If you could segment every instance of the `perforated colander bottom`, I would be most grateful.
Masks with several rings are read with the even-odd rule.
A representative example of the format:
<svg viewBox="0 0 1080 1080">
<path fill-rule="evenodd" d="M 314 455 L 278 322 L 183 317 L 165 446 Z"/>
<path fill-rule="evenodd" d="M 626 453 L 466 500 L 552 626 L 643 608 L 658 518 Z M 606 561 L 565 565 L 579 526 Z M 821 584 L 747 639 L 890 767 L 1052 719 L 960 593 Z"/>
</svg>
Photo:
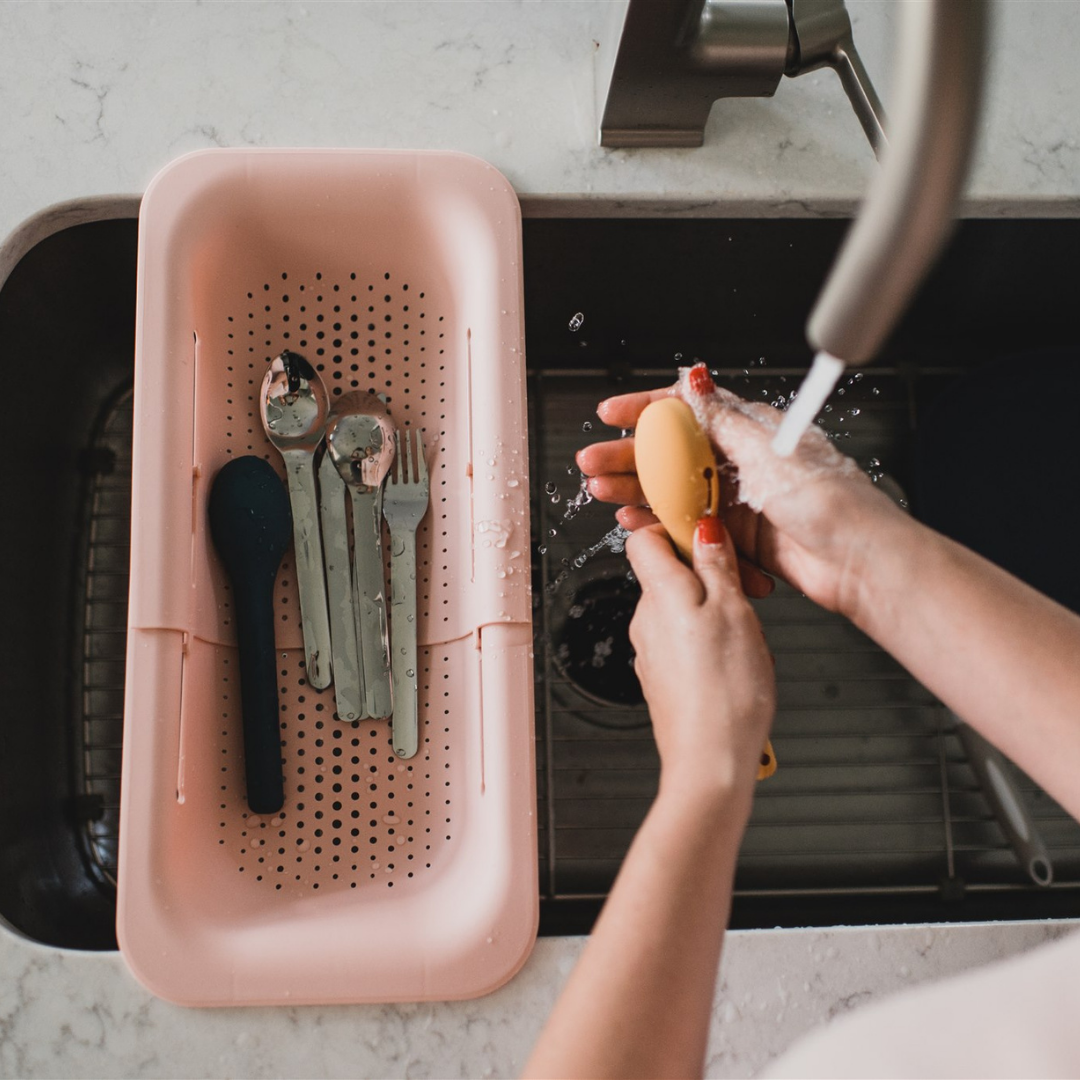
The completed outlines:
<svg viewBox="0 0 1080 1080">
<path fill-rule="evenodd" d="M 241 717 L 235 678 L 237 668 L 234 650 L 220 649 L 217 665 L 221 687 L 219 842 L 235 860 L 237 872 L 277 890 L 306 892 L 334 887 L 355 889 L 362 884 L 391 888 L 428 870 L 453 838 L 452 776 L 450 709 L 438 701 L 449 696 L 440 686 L 449 681 L 450 655 L 430 649 L 420 649 L 423 679 L 419 693 L 428 721 L 422 732 L 420 753 L 407 763 L 393 755 L 389 726 L 384 720 L 340 722 L 333 711 L 333 691 L 313 691 L 304 677 L 304 662 L 297 651 L 281 652 L 279 697 L 287 800 L 284 810 L 269 819 L 249 812 L 236 789 L 244 787 L 240 737 Z"/>
</svg>

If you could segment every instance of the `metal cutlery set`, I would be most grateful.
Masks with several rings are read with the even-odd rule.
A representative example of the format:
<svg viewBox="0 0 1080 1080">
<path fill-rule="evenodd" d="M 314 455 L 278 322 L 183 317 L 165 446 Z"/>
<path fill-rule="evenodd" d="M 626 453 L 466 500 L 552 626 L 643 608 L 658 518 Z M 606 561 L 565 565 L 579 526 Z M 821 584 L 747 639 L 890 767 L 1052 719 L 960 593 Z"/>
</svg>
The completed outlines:
<svg viewBox="0 0 1080 1080">
<path fill-rule="evenodd" d="M 308 680 L 316 690 L 334 685 L 338 717 L 344 721 L 393 717 L 393 749 L 401 759 L 411 758 L 418 750 L 416 566 L 415 532 L 429 505 L 429 483 L 421 432 L 412 428 L 398 431 L 379 395 L 362 391 L 343 394 L 330 405 L 320 376 L 302 355 L 287 350 L 272 361 L 261 386 L 261 416 L 267 436 L 285 461 L 292 512 L 295 557 Z M 387 615 L 382 529 L 384 515 L 391 533 L 391 617 Z M 351 557 L 346 497 L 351 505 L 352 530 Z"/>
</svg>

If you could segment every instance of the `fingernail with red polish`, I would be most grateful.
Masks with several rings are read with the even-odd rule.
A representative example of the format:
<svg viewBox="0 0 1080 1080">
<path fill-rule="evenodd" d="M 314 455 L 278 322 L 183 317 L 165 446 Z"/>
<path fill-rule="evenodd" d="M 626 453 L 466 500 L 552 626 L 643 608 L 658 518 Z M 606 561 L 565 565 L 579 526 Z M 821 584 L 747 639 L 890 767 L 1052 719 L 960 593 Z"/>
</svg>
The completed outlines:
<svg viewBox="0 0 1080 1080">
<path fill-rule="evenodd" d="M 696 394 L 703 395 L 715 393 L 716 386 L 704 364 L 697 364 L 690 371 L 688 377 L 688 384 L 691 391 Z"/>
<path fill-rule="evenodd" d="M 698 542 L 704 545 L 718 545 L 723 543 L 726 535 L 726 530 L 721 520 L 716 516 L 708 516 L 699 519 L 697 526 L 697 536 Z"/>
</svg>

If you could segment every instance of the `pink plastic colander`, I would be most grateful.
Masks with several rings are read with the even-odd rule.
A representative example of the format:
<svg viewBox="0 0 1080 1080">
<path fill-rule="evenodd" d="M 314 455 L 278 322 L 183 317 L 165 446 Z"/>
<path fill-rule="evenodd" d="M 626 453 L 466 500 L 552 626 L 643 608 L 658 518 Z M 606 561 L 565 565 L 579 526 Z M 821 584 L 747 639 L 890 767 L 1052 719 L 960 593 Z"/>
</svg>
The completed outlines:
<svg viewBox="0 0 1080 1080">
<path fill-rule="evenodd" d="M 492 990 L 516 973 L 533 946 L 538 913 L 526 422 L 519 205 L 506 179 L 481 160 L 450 153 L 322 150 L 223 150 L 194 153 L 171 164 L 150 184 L 140 214 L 131 576 L 120 839 L 118 931 L 123 956 L 140 981 L 161 997 L 189 1005 L 398 1001 L 469 997 Z M 276 611 L 286 806 L 276 817 L 259 819 L 246 808 L 237 659 L 228 585 L 208 538 L 207 499 L 213 476 L 230 457 L 255 453 L 282 467 L 259 422 L 259 388 L 268 360 L 288 346 L 317 365 L 332 396 L 358 387 L 385 393 L 396 424 L 423 429 L 431 477 L 431 506 L 417 534 L 420 752 L 407 762 L 393 755 L 388 722 L 336 720 L 332 690 L 315 691 L 305 682 L 297 587 L 288 554 L 278 575 Z"/>
</svg>

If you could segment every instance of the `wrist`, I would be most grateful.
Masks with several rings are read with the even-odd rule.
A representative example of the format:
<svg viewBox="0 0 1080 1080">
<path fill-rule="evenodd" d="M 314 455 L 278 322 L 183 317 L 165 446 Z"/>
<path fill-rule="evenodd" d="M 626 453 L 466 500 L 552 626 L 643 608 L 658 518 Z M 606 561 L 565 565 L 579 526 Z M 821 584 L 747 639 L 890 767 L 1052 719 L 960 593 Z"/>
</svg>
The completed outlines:
<svg viewBox="0 0 1080 1080">
<path fill-rule="evenodd" d="M 661 809 L 688 820 L 708 822 L 713 826 L 728 822 L 741 833 L 749 819 L 756 782 L 756 774 L 745 777 L 726 776 L 721 769 L 705 771 L 696 766 L 694 769 L 662 769 L 658 794 L 655 805 Z"/>
<path fill-rule="evenodd" d="M 851 545 L 845 553 L 837 592 L 838 612 L 868 633 L 868 624 L 880 615 L 880 593 L 883 586 L 894 578 L 896 572 L 891 568 L 907 565 L 925 530 L 920 524 L 876 490 L 873 505 L 864 505 L 851 516 L 846 528 L 852 539 Z"/>
<path fill-rule="evenodd" d="M 893 514 L 875 521 L 871 527 L 859 530 L 860 543 L 845 569 L 844 601 L 841 610 L 858 628 L 876 640 L 883 621 L 892 622 L 898 615 L 898 605 L 902 605 L 910 587 L 910 577 L 928 553 L 927 544 L 936 535 L 898 508 Z"/>
</svg>

